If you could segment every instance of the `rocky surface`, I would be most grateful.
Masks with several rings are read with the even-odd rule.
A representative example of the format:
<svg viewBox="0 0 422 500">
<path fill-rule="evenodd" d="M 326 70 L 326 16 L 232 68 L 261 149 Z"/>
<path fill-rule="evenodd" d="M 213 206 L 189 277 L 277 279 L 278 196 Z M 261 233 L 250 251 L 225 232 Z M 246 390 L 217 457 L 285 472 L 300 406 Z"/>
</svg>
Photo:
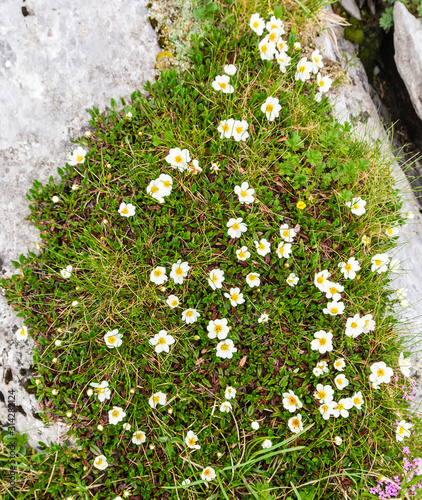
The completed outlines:
<svg viewBox="0 0 422 500">
<path fill-rule="evenodd" d="M 395 252 L 389 256 L 400 260 L 401 270 L 397 275 L 392 283 L 395 288 L 406 287 L 409 306 L 398 311 L 402 321 L 402 332 L 409 350 L 413 352 L 412 359 L 414 363 L 413 376 L 416 386 L 416 394 L 415 409 L 419 407 L 422 402 L 422 355 L 420 351 L 422 340 L 422 288 L 420 284 L 422 280 L 422 217 L 419 206 L 412 192 L 409 182 L 391 152 L 390 140 L 385 131 L 378 115 L 380 102 L 378 97 L 368 81 L 366 73 L 361 62 L 357 59 L 353 59 L 353 65 L 349 61 L 356 56 L 356 47 L 350 42 L 345 40 L 343 36 L 343 27 L 328 22 L 327 28 L 317 40 L 317 44 L 323 56 L 331 60 L 342 64 L 347 70 L 347 74 L 350 80 L 349 84 L 338 87 L 330 92 L 330 100 L 333 106 L 334 115 L 342 123 L 347 121 L 353 125 L 355 134 L 362 137 L 370 137 L 375 141 L 380 140 L 386 153 L 391 159 L 392 173 L 396 181 L 396 188 L 400 189 L 403 201 L 402 211 L 405 215 L 410 209 L 416 217 L 400 228 L 399 239 L 399 244 Z"/>
<path fill-rule="evenodd" d="M 408 11 L 406 7 L 402 2 L 396 1 L 394 5 L 394 46 L 395 52 L 394 59 L 399 73 L 405 84 L 415 110 L 420 119 L 422 120 L 422 23 Z"/>
<path fill-rule="evenodd" d="M 9 260 L 17 260 L 20 253 L 26 253 L 27 247 L 34 251 L 34 242 L 40 241 L 38 231 L 23 219 L 29 214 L 26 193 L 35 179 L 45 183 L 51 174 L 57 179 L 56 168 L 64 164 L 74 146 L 70 142 L 85 131 L 90 117 L 85 110 L 95 105 L 103 111 L 112 98 L 127 97 L 136 89 L 141 89 L 148 79 L 154 80 L 156 55 L 160 52 L 155 34 L 147 19 L 146 0 L 118 0 L 111 2 L 76 0 L 69 2 L 3 0 L 0 4 L 0 107 L 2 111 L 0 119 L 0 275 L 7 276 L 16 272 Z M 40 410 L 35 397 L 24 391 L 31 374 L 33 340 L 18 342 L 14 333 L 22 324 L 22 319 L 16 317 L 4 298 L 0 296 L 0 422 L 4 425 L 7 420 L 6 403 L 10 389 L 16 390 L 16 426 L 19 431 L 29 431 L 29 445 L 36 446 L 38 441 L 49 442 L 62 434 L 63 428 L 56 424 L 46 429 L 36 417 Z"/>
<path fill-rule="evenodd" d="M 360 21 L 362 20 L 361 12 L 360 12 L 359 8 L 355 2 L 354 0 L 340 0 L 339 2 L 343 9 L 349 14 L 356 19 Z"/>
</svg>

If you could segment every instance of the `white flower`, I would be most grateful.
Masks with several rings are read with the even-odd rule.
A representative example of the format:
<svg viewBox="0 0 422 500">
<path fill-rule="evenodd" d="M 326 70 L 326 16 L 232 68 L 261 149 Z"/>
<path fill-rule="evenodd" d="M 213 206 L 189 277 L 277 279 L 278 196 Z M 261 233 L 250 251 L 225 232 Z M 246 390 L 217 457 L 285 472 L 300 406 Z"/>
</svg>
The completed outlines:
<svg viewBox="0 0 422 500">
<path fill-rule="evenodd" d="M 100 384 L 92 382 L 89 386 L 94 387 L 95 391 L 94 391 L 97 395 L 99 401 L 102 402 L 111 397 L 111 392 L 109 388 L 108 389 L 109 383 L 106 381 L 102 381 Z"/>
<path fill-rule="evenodd" d="M 320 73 L 318 73 L 317 78 L 317 82 L 318 90 L 320 94 L 327 93 L 330 88 L 332 83 L 332 79 L 328 76 L 326 76 L 322 77 Z"/>
<path fill-rule="evenodd" d="M 325 403 L 322 405 L 321 405 L 319 409 L 323 419 L 326 420 L 328 420 L 333 413 L 333 408 L 338 404 L 333 401 L 328 402 L 330 403 Z"/>
<path fill-rule="evenodd" d="M 217 91 L 221 91 L 226 94 L 232 93 L 234 92 L 234 88 L 230 83 L 230 77 L 227 75 L 217 75 L 212 83 L 212 85 L 213 89 Z"/>
<path fill-rule="evenodd" d="M 163 182 L 157 178 L 157 179 L 151 181 L 147 187 L 146 189 L 147 193 L 148 194 L 155 199 L 160 203 L 163 203 L 164 201 L 165 192 Z"/>
<path fill-rule="evenodd" d="M 302 431 L 303 429 L 302 418 L 301 413 L 297 415 L 292 417 L 288 420 L 288 426 L 292 432 L 296 434 Z"/>
<path fill-rule="evenodd" d="M 237 348 L 233 346 L 235 345 L 231 339 L 226 339 L 216 345 L 216 356 L 220 358 L 226 359 L 230 359 L 233 357 L 233 353 L 237 352 Z"/>
<path fill-rule="evenodd" d="M 118 329 L 114 329 L 114 330 L 107 332 L 104 336 L 104 340 L 108 348 L 116 348 L 121 346 L 123 342 L 122 339 L 123 335 L 118 333 Z"/>
<path fill-rule="evenodd" d="M 410 359 L 408 358 L 404 358 L 404 355 L 402 351 L 399 356 L 398 361 L 399 367 L 402 373 L 405 377 L 410 377 L 410 370 L 412 367 L 412 363 Z"/>
<path fill-rule="evenodd" d="M 301 49 L 301 43 L 299 42 L 295 42 L 293 47 L 296 51 Z"/>
<path fill-rule="evenodd" d="M 334 368 L 339 371 L 343 371 L 346 365 L 344 359 L 342 358 L 338 358 L 333 364 Z"/>
<path fill-rule="evenodd" d="M 81 163 L 84 163 L 85 157 L 87 153 L 82 147 L 78 147 L 77 149 L 70 153 L 69 158 L 70 158 L 68 162 L 69 165 L 74 166 Z"/>
<path fill-rule="evenodd" d="M 237 393 L 236 389 L 230 386 L 227 386 L 225 392 L 225 397 L 227 400 L 232 399 L 236 397 L 236 393 Z"/>
<path fill-rule="evenodd" d="M 324 373 L 328 373 L 329 371 L 328 364 L 327 362 L 323 360 L 324 361 L 319 361 L 316 366 L 318 368 Z"/>
<path fill-rule="evenodd" d="M 335 436 L 333 442 L 334 440 L 334 443 L 338 446 L 340 446 L 341 445 L 343 441 L 341 437 L 339 436 Z"/>
<path fill-rule="evenodd" d="M 158 182 L 159 180 L 162 184 L 162 188 L 163 196 L 168 196 L 171 194 L 173 183 L 173 181 L 170 175 L 164 174 L 160 174 L 159 178 L 158 176 Z"/>
<path fill-rule="evenodd" d="M 321 102 L 322 98 L 322 93 L 320 92 L 316 92 L 314 98 L 315 101 L 317 102 Z"/>
<path fill-rule="evenodd" d="M 286 281 L 289 285 L 289 286 L 293 287 L 298 284 L 299 278 L 294 274 L 296 273 L 291 273 L 286 280 Z"/>
<path fill-rule="evenodd" d="M 329 332 L 325 332 L 323 329 L 314 333 L 314 340 L 311 341 L 311 349 L 319 351 L 320 354 L 324 354 L 333 350 L 333 346 L 332 341 L 333 335 Z"/>
<path fill-rule="evenodd" d="M 224 271 L 217 269 L 212 269 L 209 274 L 208 283 L 211 287 L 214 290 L 222 288 L 222 284 L 225 279 L 224 276 Z"/>
<path fill-rule="evenodd" d="M 371 238 L 366 235 L 363 235 L 361 240 L 364 245 L 369 245 L 371 241 Z"/>
<path fill-rule="evenodd" d="M 176 284 L 182 284 L 190 269 L 189 263 L 185 262 L 181 262 L 181 258 L 177 262 L 172 265 L 172 270 L 170 274 L 170 276 Z"/>
<path fill-rule="evenodd" d="M 232 409 L 232 405 L 227 400 L 220 405 L 219 411 L 225 413 L 229 413 Z"/>
<path fill-rule="evenodd" d="M 415 216 L 414 217 L 414 212 L 411 210 L 409 210 L 406 214 L 406 218 L 410 220 L 411 218 L 412 220 Z"/>
<path fill-rule="evenodd" d="M 224 66 L 224 71 L 227 75 L 232 76 L 236 73 L 237 69 L 233 64 L 229 64 Z"/>
<path fill-rule="evenodd" d="M 245 223 L 243 223 L 243 218 L 230 218 L 226 225 L 228 229 L 228 235 L 233 238 L 239 238 L 243 235 L 241 234 L 247 231 L 247 227 Z"/>
<path fill-rule="evenodd" d="M 187 432 L 187 434 L 185 440 L 186 445 L 191 449 L 200 449 L 201 447 L 198 443 L 197 445 L 198 437 L 194 434 L 195 433 L 191 430 Z"/>
<path fill-rule="evenodd" d="M 191 158 L 188 149 L 172 148 L 169 152 L 165 159 L 173 168 L 177 168 L 181 172 L 187 169 L 187 165 L 191 160 Z"/>
<path fill-rule="evenodd" d="M 180 302 L 177 296 L 173 295 L 171 295 L 167 298 L 166 302 L 169 306 L 171 309 L 176 308 L 179 304 Z"/>
<path fill-rule="evenodd" d="M 284 34 L 284 24 L 282 20 L 277 18 L 273 15 L 270 20 L 266 24 L 266 28 L 268 32 L 270 32 L 275 29 L 277 29 L 283 32 Z"/>
<path fill-rule="evenodd" d="M 262 313 L 260 317 L 258 319 L 258 323 L 264 323 L 268 322 L 269 318 L 269 317 L 267 313 Z"/>
<path fill-rule="evenodd" d="M 334 382 L 337 388 L 337 389 L 341 390 L 348 386 L 349 385 L 349 381 L 348 380 L 344 374 L 340 374 L 335 377 Z"/>
<path fill-rule="evenodd" d="M 190 479 L 186 478 L 188 479 L 183 480 L 181 484 L 183 486 L 185 486 L 191 483 Z"/>
<path fill-rule="evenodd" d="M 270 42 L 268 36 L 267 36 L 263 38 L 259 44 L 259 49 L 260 55 L 262 60 L 272 60 L 276 52 L 276 47 L 274 43 Z"/>
<path fill-rule="evenodd" d="M 389 259 L 388 254 L 384 253 L 382 254 L 378 254 L 374 255 L 371 259 L 371 265 L 372 263 L 371 270 L 372 272 L 377 271 L 379 274 L 388 270 Z"/>
<path fill-rule="evenodd" d="M 121 407 L 113 406 L 113 407 L 108 413 L 109 419 L 109 423 L 115 425 L 121 421 L 122 421 L 126 414 Z"/>
<path fill-rule="evenodd" d="M 262 239 L 258 241 L 254 241 L 255 246 L 258 254 L 265 257 L 270 251 L 271 244 L 266 239 Z"/>
<path fill-rule="evenodd" d="M 266 439 L 262 444 L 262 448 L 265 449 L 271 448 L 272 446 L 272 441 L 268 439 Z"/>
<path fill-rule="evenodd" d="M 256 13 L 251 16 L 250 21 L 250 27 L 258 36 L 262 36 L 265 26 L 265 20 L 260 17 L 259 13 Z"/>
<path fill-rule="evenodd" d="M 104 455 L 100 455 L 96 457 L 93 464 L 97 469 L 102 470 L 106 469 L 108 467 L 108 463 L 106 458 Z"/>
<path fill-rule="evenodd" d="M 56 340 L 55 341 L 55 345 L 58 347 L 62 345 L 62 341 L 58 339 Z"/>
<path fill-rule="evenodd" d="M 280 38 L 279 38 L 276 44 L 277 50 L 279 51 L 279 55 L 283 55 L 282 54 L 286 55 L 287 51 L 288 51 L 289 47 L 286 41 Z M 283 64 L 285 64 L 284 61 Z M 289 59 L 290 61 L 290 58 Z"/>
<path fill-rule="evenodd" d="M 385 232 L 386 235 L 390 237 L 396 236 L 399 232 L 399 229 L 396 227 L 391 227 L 393 228 L 388 228 Z"/>
<path fill-rule="evenodd" d="M 322 61 L 322 57 L 319 52 L 319 50 L 315 50 L 312 52 L 311 59 L 313 67 L 312 70 L 314 74 L 316 74 L 320 71 L 318 70 L 324 66 L 324 65 Z"/>
<path fill-rule="evenodd" d="M 364 402 L 363 397 L 361 391 L 358 392 L 353 394 L 352 399 L 353 406 L 360 410 L 361 409 Z"/>
<path fill-rule="evenodd" d="M 267 97 L 266 101 L 262 104 L 260 109 L 264 114 L 265 112 L 266 117 L 269 121 L 273 121 L 278 117 L 281 110 L 281 106 L 279 102 L 278 98 L 271 97 Z"/>
<path fill-rule="evenodd" d="M 346 262 L 342 262 L 337 265 L 340 269 L 340 270 L 346 279 L 355 279 L 356 275 L 356 272 L 360 270 L 361 268 L 358 261 L 353 257 L 352 257 L 348 259 L 347 264 Z"/>
<path fill-rule="evenodd" d="M 331 274 L 328 270 L 324 270 L 320 272 L 315 274 L 314 279 L 314 284 L 321 292 L 326 293 L 326 292 L 328 288 L 331 283 L 328 279 Z"/>
<path fill-rule="evenodd" d="M 16 331 L 16 339 L 20 341 L 21 340 L 26 340 L 28 337 L 28 331 L 26 326 L 24 324 L 21 328 Z"/>
<path fill-rule="evenodd" d="M 283 393 L 283 407 L 290 412 L 293 413 L 298 409 L 303 407 L 303 405 L 299 399 L 294 393 L 291 389 L 287 392 Z"/>
<path fill-rule="evenodd" d="M 355 314 L 353 317 L 349 317 L 347 320 L 346 325 L 345 335 L 349 337 L 356 338 L 363 332 L 365 324 L 365 319 L 361 318 L 359 314 Z"/>
<path fill-rule="evenodd" d="M 240 204 L 249 204 L 254 202 L 255 200 L 254 196 L 255 191 L 253 188 L 249 188 L 249 186 L 248 182 L 243 182 L 240 187 L 236 185 L 234 188 L 234 191 L 238 196 Z"/>
<path fill-rule="evenodd" d="M 230 119 L 221 121 L 218 127 L 217 126 L 217 131 L 220 132 L 220 138 L 226 138 L 228 139 L 232 137 L 234 125 L 235 121 L 231 118 Z"/>
<path fill-rule="evenodd" d="M 327 303 L 327 307 L 323 309 L 323 313 L 325 314 L 329 314 L 334 316 L 338 315 L 343 314 L 344 310 L 345 307 L 343 302 L 338 302 L 335 301 Z"/>
<path fill-rule="evenodd" d="M 190 308 L 188 309 L 183 311 L 182 314 L 182 320 L 186 322 L 186 324 L 190 324 L 195 323 L 198 319 L 200 315 L 200 314 L 196 309 Z"/>
<path fill-rule="evenodd" d="M 337 417 L 341 416 L 345 418 L 349 417 L 349 410 L 353 407 L 353 403 L 351 398 L 344 398 L 339 400 L 335 407 L 333 405 L 332 411 L 332 415 L 337 418 Z"/>
<path fill-rule="evenodd" d="M 231 288 L 229 293 L 224 293 L 225 298 L 229 298 L 232 306 L 235 307 L 244 303 L 245 299 L 244 300 L 243 295 L 240 291 L 240 288 L 236 287 L 237 288 Z"/>
<path fill-rule="evenodd" d="M 161 266 L 158 266 L 151 271 L 150 276 L 150 281 L 157 285 L 162 285 L 168 279 L 165 268 Z"/>
<path fill-rule="evenodd" d="M 316 389 L 314 393 L 314 397 L 319 400 L 320 403 L 328 403 L 332 401 L 333 399 L 334 393 L 333 388 L 329 385 L 317 384 Z"/>
<path fill-rule="evenodd" d="M 71 305 L 74 306 L 74 307 L 78 305 L 78 301 L 77 300 L 73 300 L 75 301 L 72 301 Z"/>
<path fill-rule="evenodd" d="M 278 54 L 276 51 L 276 60 L 279 65 L 279 68 L 282 73 L 286 73 L 287 69 L 287 68 L 291 63 L 291 59 L 286 53 L 286 52 L 281 50 L 279 46 L 285 46 L 287 51 L 288 45 L 282 40 L 280 38 L 277 44 L 279 50 Z"/>
<path fill-rule="evenodd" d="M 363 333 L 368 333 L 371 331 L 375 330 L 375 321 L 371 318 L 373 318 L 372 314 L 368 314 L 364 316 L 363 315 L 362 319 L 364 322 L 363 329 Z"/>
<path fill-rule="evenodd" d="M 323 371 L 320 368 L 316 367 L 313 370 L 313 374 L 318 377 L 322 375 Z"/>
<path fill-rule="evenodd" d="M 167 395 L 161 392 L 156 392 L 158 393 L 155 393 L 150 397 L 148 402 L 149 402 L 150 407 L 154 409 L 157 408 L 157 404 L 164 405 L 165 405 L 167 401 Z"/>
<path fill-rule="evenodd" d="M 385 383 L 389 383 L 394 373 L 392 368 L 388 367 L 384 361 L 375 363 L 370 367 L 371 373 L 369 377 L 369 381 L 375 384 Z"/>
<path fill-rule="evenodd" d="M 129 204 L 122 202 L 119 207 L 118 212 L 121 216 L 128 217 L 135 215 L 135 206 L 129 203 Z"/>
<path fill-rule="evenodd" d="M 122 425 L 123 430 L 128 431 L 131 429 L 131 424 L 127 422 Z"/>
<path fill-rule="evenodd" d="M 304 82 L 309 79 L 310 79 L 310 75 L 313 68 L 313 66 L 312 62 L 308 61 L 306 57 L 303 57 L 299 62 L 297 66 L 297 69 L 295 75 L 295 81 L 299 80 L 303 82 Z"/>
<path fill-rule="evenodd" d="M 280 234 L 283 239 L 287 242 L 289 243 L 293 242 L 296 235 L 296 232 L 294 228 L 289 228 L 288 224 L 281 224 L 279 230 L 280 228 Z"/>
<path fill-rule="evenodd" d="M 256 421 L 253 421 L 251 424 L 251 428 L 254 430 L 258 430 L 260 428 L 260 424 Z"/>
<path fill-rule="evenodd" d="M 236 255 L 239 261 L 246 261 L 251 255 L 249 251 L 247 246 L 242 246 L 240 249 L 236 250 Z"/>
<path fill-rule="evenodd" d="M 143 444 L 146 440 L 146 436 L 145 432 L 138 430 L 133 433 L 132 442 L 134 444 L 139 445 Z"/>
<path fill-rule="evenodd" d="M 216 172 L 220 170 L 218 165 L 217 163 L 213 163 L 210 168 L 212 170 L 210 171 Z"/>
<path fill-rule="evenodd" d="M 326 298 L 331 299 L 334 301 L 340 301 L 341 299 L 341 294 L 344 290 L 343 286 L 337 283 L 328 281 L 325 289 L 326 297 Z"/>
<path fill-rule="evenodd" d="M 228 321 L 225 317 L 221 319 L 217 319 L 209 322 L 207 326 L 208 336 L 211 339 L 217 338 L 221 340 L 225 339 L 230 329 L 228 326 Z"/>
<path fill-rule="evenodd" d="M 405 421 L 406 420 L 402 420 L 397 424 L 396 435 L 396 440 L 398 441 L 402 441 L 406 437 L 410 437 L 411 433 L 410 430 L 413 426 L 414 425 L 410 423 Z"/>
<path fill-rule="evenodd" d="M 244 120 L 240 121 L 236 120 L 234 123 L 233 128 L 233 136 L 234 140 L 239 141 L 246 141 L 249 136 L 249 134 L 247 130 L 248 128 L 248 123 Z"/>
<path fill-rule="evenodd" d="M 395 293 L 396 293 L 397 298 L 400 300 L 405 299 L 407 295 L 407 287 L 401 287 L 397 289 Z"/>
<path fill-rule="evenodd" d="M 215 471 L 214 469 L 210 467 L 207 467 L 202 471 L 201 475 L 201 479 L 208 481 L 215 479 L 216 475 Z"/>
<path fill-rule="evenodd" d="M 64 269 L 60 271 L 60 273 L 62 277 L 67 279 L 68 278 L 71 276 L 73 268 L 71 264 Z"/>
<path fill-rule="evenodd" d="M 346 206 L 350 208 L 352 213 L 358 216 L 362 215 L 366 212 L 365 208 L 366 202 L 359 197 L 354 197 L 351 202 L 346 202 Z"/>
<path fill-rule="evenodd" d="M 166 330 L 161 330 L 158 334 L 154 335 L 154 337 L 148 341 L 150 345 L 155 346 L 155 350 L 157 354 L 164 352 L 169 353 L 169 346 L 175 343 L 175 340 L 173 336 L 167 334 Z"/>
<path fill-rule="evenodd" d="M 260 283 L 260 275 L 257 273 L 249 273 L 246 277 L 246 282 L 251 288 L 255 287 L 259 287 Z"/>
<path fill-rule="evenodd" d="M 281 258 L 283 257 L 287 259 L 289 258 L 292 251 L 292 245 L 289 243 L 279 243 L 279 244 L 276 250 L 276 253 L 279 258 Z"/>
</svg>

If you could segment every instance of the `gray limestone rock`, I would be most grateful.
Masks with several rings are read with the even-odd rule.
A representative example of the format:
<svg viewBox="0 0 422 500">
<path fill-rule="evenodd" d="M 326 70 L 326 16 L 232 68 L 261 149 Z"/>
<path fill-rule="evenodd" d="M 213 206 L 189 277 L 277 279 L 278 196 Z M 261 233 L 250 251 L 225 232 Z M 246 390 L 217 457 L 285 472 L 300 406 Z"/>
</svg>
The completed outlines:
<svg viewBox="0 0 422 500">
<path fill-rule="evenodd" d="M 354 0 L 340 0 L 340 4 L 346 12 L 350 14 L 350 15 L 361 22 L 362 18 L 359 8 L 356 4 Z"/>
<path fill-rule="evenodd" d="M 405 84 L 414 108 L 418 116 L 422 121 L 422 23 L 408 11 L 406 7 L 402 2 L 396 1 L 394 5 L 394 45 L 395 53 L 394 58 L 399 73 L 402 79 Z"/>
<path fill-rule="evenodd" d="M 27 248 L 34 250 L 34 242 L 40 241 L 38 231 L 23 219 L 30 214 L 26 194 L 34 179 L 46 182 L 51 174 L 57 180 L 56 169 L 64 164 L 74 146 L 70 142 L 86 130 L 90 118 L 85 110 L 95 105 L 103 111 L 112 98 L 127 97 L 155 77 L 155 58 L 160 51 L 155 34 L 147 19 L 146 0 L 117 0 L 113 2 L 74 0 L 70 2 L 52 2 L 48 0 L 28 1 L 24 4 L 15 0 L 3 0 L 0 4 L 0 192 L 0 276 L 7 276 L 17 271 L 10 265 L 10 259 L 17 260 L 20 253 L 26 253 Z M 31 374 L 33 340 L 17 341 L 13 332 L 23 323 L 7 305 L 4 297 L 0 296 L 0 423 L 6 424 L 8 390 L 16 390 L 16 426 L 18 431 L 28 431 L 30 446 L 36 446 L 39 440 L 48 443 L 63 434 L 63 426 L 57 423 L 46 429 L 36 415 L 40 410 L 34 395 L 28 394 L 25 389 Z"/>
</svg>

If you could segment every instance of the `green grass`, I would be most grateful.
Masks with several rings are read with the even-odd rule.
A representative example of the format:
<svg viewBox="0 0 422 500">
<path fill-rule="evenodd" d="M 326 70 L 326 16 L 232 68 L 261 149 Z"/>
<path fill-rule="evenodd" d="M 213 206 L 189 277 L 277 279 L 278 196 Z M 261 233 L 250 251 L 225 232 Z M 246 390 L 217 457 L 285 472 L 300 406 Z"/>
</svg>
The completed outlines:
<svg viewBox="0 0 422 500">
<path fill-rule="evenodd" d="M 239 2 L 221 3 L 203 37 L 192 41 L 191 68 L 181 75 L 174 71 L 163 72 L 154 85 L 147 84 L 148 98 L 136 90 L 122 112 L 113 100 L 111 112 L 103 115 L 91 110 L 93 133 L 78 142 L 90 152 L 82 164 L 60 168 L 61 182 L 36 183 L 30 192 L 31 220 L 42 232 L 42 252 L 19 258 L 20 275 L 1 281 L 9 301 L 22 316 L 37 344 L 33 358 L 41 385 L 32 385 L 44 407 L 46 421 L 65 420 L 79 450 L 54 445 L 37 454 L 22 455 L 18 496 L 2 491 L 6 498 L 56 498 L 113 499 L 127 488 L 134 498 L 207 499 L 233 498 L 322 499 L 356 498 L 380 471 L 393 474 L 393 459 L 400 451 L 395 442 L 395 419 L 407 413 L 407 403 L 402 400 L 403 377 L 374 391 L 368 383 L 371 364 L 383 360 L 399 374 L 397 360 L 402 345 L 387 275 L 370 272 L 371 257 L 377 253 L 394 254 L 395 241 L 384 234 L 386 229 L 403 223 L 400 199 L 389 170 L 389 160 L 375 143 L 352 137 L 350 126 L 336 123 L 327 99 L 315 103 L 315 85 L 294 82 L 297 60 L 311 52 L 304 42 L 314 25 L 300 6 L 277 6 L 276 14 L 285 20 L 288 44 L 301 40 L 302 52 L 292 53 L 292 64 L 284 75 L 275 62 L 261 61 L 257 49 L 258 37 L 249 30 L 249 15 L 257 11 L 267 17 L 267 7 Z M 365 401 L 362 410 L 352 409 L 348 418 L 323 420 L 314 394 L 316 383 L 333 384 L 333 361 L 341 356 L 347 361 L 344 373 L 351 384 L 343 391 L 335 390 L 335 401 L 361 390 Z M 328 301 L 314 285 L 314 274 L 327 268 L 332 280 L 344 284 L 345 315 L 333 317 L 321 313 Z M 217 341 L 207 338 L 207 324 L 211 319 L 227 317 L 237 352 L 228 361 L 215 356 Z M 151 270 L 160 265 L 169 270 L 179 258 L 189 263 L 191 270 L 181 286 L 168 279 L 163 290 L 149 281 Z M 196 175 L 172 169 L 164 160 L 171 148 L 187 148 L 204 171 Z M 250 137 L 245 143 L 219 138 L 218 122 L 229 117 L 248 120 Z M 282 407 L 283 393 L 291 389 L 302 400 L 303 433 L 293 435 L 286 423 L 293 414 Z M 344 336 L 346 318 L 358 314 L 373 314 L 377 329 L 356 339 Z M 162 205 L 148 195 L 145 187 L 162 172 L 173 176 L 173 190 Z M 279 259 L 274 250 L 282 240 L 278 229 L 283 222 L 299 229 L 290 259 Z M 229 62 L 239 69 L 231 79 L 236 91 L 231 96 L 215 92 L 210 84 Z M 316 330 L 334 331 L 334 350 L 324 356 L 309 348 Z M 156 354 L 148 341 L 163 328 L 176 338 L 168 353 Z M 271 123 L 259 109 L 268 96 L 277 96 L 282 106 L 280 116 Z M 362 266 L 355 280 L 344 280 L 337 265 L 354 255 Z M 108 380 L 112 398 L 102 403 L 87 394 L 90 383 Z M 253 205 L 240 205 L 233 188 L 245 180 L 256 190 Z M 249 228 L 239 240 L 228 237 L 226 223 L 230 217 L 242 217 Z M 232 285 L 241 287 L 246 302 L 234 309 L 223 295 Z M 212 268 L 225 270 L 223 289 L 212 291 L 206 280 Z M 116 328 L 124 335 L 121 347 L 109 350 L 103 339 L 105 333 Z M 227 385 L 238 389 L 231 413 L 219 412 Z M 359 195 L 367 201 L 365 214 L 357 218 L 344 204 Z M 271 240 L 272 252 L 264 258 L 256 254 L 253 241 L 263 238 Z M 152 411 L 147 399 L 158 390 L 167 394 L 167 404 Z M 108 424 L 108 412 L 115 405 L 127 412 L 123 423 Z M 196 324 L 185 325 L 180 314 L 189 307 L 202 313 Z M 188 429 L 198 434 L 201 450 L 190 451 L 184 443 Z M 317 379 L 311 371 L 322 358 L 330 364 L 330 372 Z M 134 217 L 123 218 L 117 211 L 121 202 L 131 203 L 137 208 Z M 249 272 L 261 274 L 261 287 L 249 289 L 244 280 Z M 208 484 L 200 479 L 201 470 L 209 465 L 217 471 L 217 478 Z M 132 445 L 131 438 L 136 428 L 147 433 L 144 445 Z M 98 454 L 106 455 L 109 465 L 103 472 L 92 466 Z M 243 263 L 236 258 L 236 250 L 246 244 L 252 257 Z M 173 293 L 180 298 L 180 307 L 171 310 L 164 301 Z M 285 281 L 292 271 L 300 278 L 296 288 L 289 287 Z M 72 277 L 64 280 L 59 271 L 72 264 Z M 271 317 L 267 324 L 256 321 L 264 311 Z M 274 447 L 262 451 L 263 440 L 270 439 Z M 335 435 L 344 438 L 340 448 L 332 444 Z M 250 429 L 253 420 L 261 422 L 258 432 Z M 305 3 L 309 13 L 316 12 L 315 4 Z M 295 207 L 300 199 L 307 204 L 303 211 Z M 362 235 L 371 237 L 370 245 L 362 244 Z M 221 169 L 216 173 L 209 168 L 216 161 Z M 133 426 L 129 432 L 121 427 L 126 421 Z M 192 481 L 188 488 L 180 485 L 186 478 Z"/>
</svg>

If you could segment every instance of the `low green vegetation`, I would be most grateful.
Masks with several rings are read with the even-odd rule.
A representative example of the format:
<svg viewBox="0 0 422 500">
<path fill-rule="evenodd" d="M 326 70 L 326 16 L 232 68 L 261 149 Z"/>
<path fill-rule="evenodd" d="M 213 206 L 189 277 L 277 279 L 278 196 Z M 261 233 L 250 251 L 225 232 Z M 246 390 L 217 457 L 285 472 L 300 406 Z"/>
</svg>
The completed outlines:
<svg viewBox="0 0 422 500">
<path fill-rule="evenodd" d="M 311 65 L 308 78 L 301 77 L 302 57 L 316 58 L 305 34 L 313 33 L 318 5 L 297 3 L 274 5 L 272 14 L 265 3 L 225 1 L 203 12 L 210 22 L 203 36 L 193 40 L 188 71 L 163 71 L 146 96 L 138 91 L 105 114 L 90 110 L 92 133 L 80 139 L 69 164 L 59 170 L 61 182 L 35 183 L 29 194 L 32 222 L 41 230 L 42 251 L 19 257 L 20 273 L 1 282 L 10 303 L 17 309 L 35 342 L 34 362 L 38 375 L 32 380 L 47 421 L 65 420 L 75 444 L 44 446 L 40 453 L 29 453 L 20 442 L 19 483 L 15 494 L 3 484 L 3 499 L 61 498 L 114 500 L 127 494 L 133 499 L 207 499 L 256 498 L 262 499 L 363 498 L 380 473 L 389 476 L 397 472 L 396 421 L 407 420 L 408 408 L 402 389 L 409 385 L 399 369 L 398 356 L 403 349 L 395 308 L 402 297 L 393 298 L 388 279 L 398 265 L 393 261 L 396 229 L 405 222 L 399 211 L 401 203 L 383 151 L 371 142 L 354 138 L 349 125 L 336 123 L 320 81 L 338 80 L 336 67 Z M 260 58 L 260 37 L 250 27 L 250 17 L 258 12 L 266 22 L 284 21 L 286 52 L 291 59 L 282 72 L 280 63 Z M 221 80 L 226 65 L 234 65 L 236 72 Z M 407 440 L 412 452 L 417 452 L 418 439 Z M 6 441 L 0 459 L 6 464 Z"/>
</svg>

